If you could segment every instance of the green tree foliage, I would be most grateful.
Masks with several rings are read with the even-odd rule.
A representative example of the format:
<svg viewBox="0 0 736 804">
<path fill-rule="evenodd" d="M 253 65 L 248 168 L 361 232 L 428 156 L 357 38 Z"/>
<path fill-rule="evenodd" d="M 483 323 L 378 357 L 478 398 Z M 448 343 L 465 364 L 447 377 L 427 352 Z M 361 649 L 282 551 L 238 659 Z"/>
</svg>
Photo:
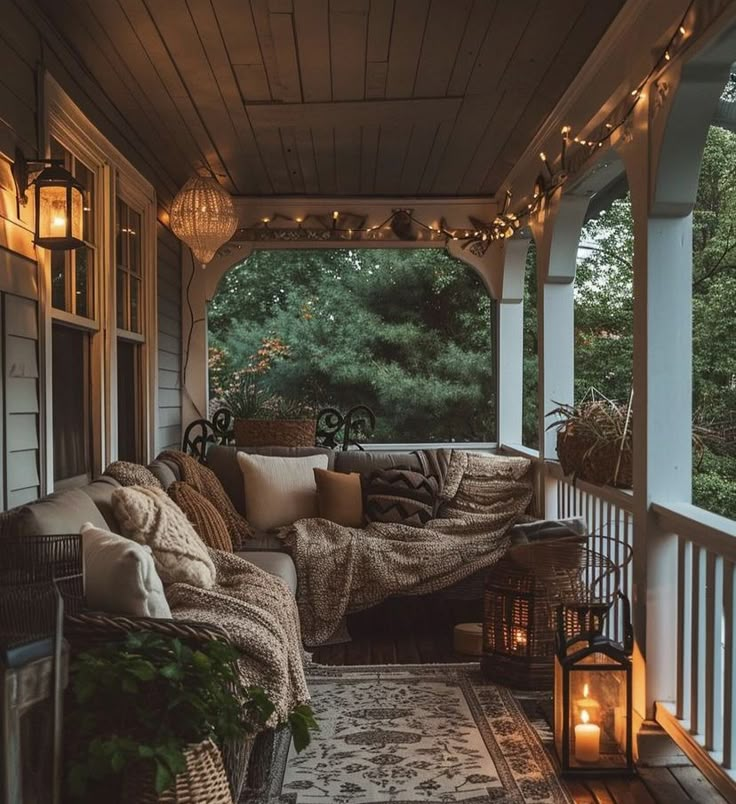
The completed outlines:
<svg viewBox="0 0 736 804">
<path fill-rule="evenodd" d="M 267 379 L 272 390 L 286 398 L 302 398 L 318 406 L 333 405 L 343 410 L 360 403 L 369 405 L 377 415 L 376 441 L 396 442 L 493 440 L 495 427 L 493 359 L 491 345 L 491 301 L 478 276 L 469 267 L 439 250 L 350 250 L 321 251 L 259 251 L 226 275 L 209 311 L 210 344 L 215 348 L 216 378 L 212 390 L 216 396 L 229 375 L 249 364 L 265 337 L 277 338 L 288 347 L 288 358 L 274 362 Z"/>
<path fill-rule="evenodd" d="M 724 431 L 729 438 L 728 427 L 736 427 L 736 214 L 736 134 L 712 126 L 704 149 L 696 207 L 693 214 L 693 407 L 696 424 Z M 626 400 L 630 392 L 633 357 L 633 224 L 629 197 L 614 201 L 611 207 L 589 222 L 583 231 L 576 281 L 576 396 L 578 400 L 592 385 L 611 399 Z M 736 520 L 736 458 L 733 444 L 707 440 L 704 459 L 693 476 L 694 503 Z"/>
<path fill-rule="evenodd" d="M 528 249 L 525 269 L 523 322 L 523 356 L 522 439 L 523 445 L 535 449 L 539 448 L 538 401 L 538 332 L 536 244 L 532 241 Z"/>
</svg>

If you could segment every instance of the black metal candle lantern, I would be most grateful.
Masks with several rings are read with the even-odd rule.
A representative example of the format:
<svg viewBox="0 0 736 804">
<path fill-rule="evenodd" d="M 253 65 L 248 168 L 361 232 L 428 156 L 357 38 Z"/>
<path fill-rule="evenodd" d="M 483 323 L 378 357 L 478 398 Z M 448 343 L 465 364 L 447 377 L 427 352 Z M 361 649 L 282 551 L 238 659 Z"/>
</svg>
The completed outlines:
<svg viewBox="0 0 736 804">
<path fill-rule="evenodd" d="M 624 625 L 624 637 L 621 643 L 611 640 L 602 633 L 610 603 L 563 606 L 558 607 L 557 652 L 555 660 L 554 717 L 555 742 L 563 774 L 632 773 L 634 769 L 632 745 L 632 662 L 633 636 L 630 623 L 630 607 L 627 599 L 619 593 L 616 598 L 622 602 Z"/>
</svg>

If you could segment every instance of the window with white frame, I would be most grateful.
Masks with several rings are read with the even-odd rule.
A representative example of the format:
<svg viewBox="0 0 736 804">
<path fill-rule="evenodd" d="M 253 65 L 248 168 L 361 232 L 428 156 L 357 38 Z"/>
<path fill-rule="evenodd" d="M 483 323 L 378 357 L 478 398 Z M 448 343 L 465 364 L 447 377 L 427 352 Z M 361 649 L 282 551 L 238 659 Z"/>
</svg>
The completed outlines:
<svg viewBox="0 0 736 804">
<path fill-rule="evenodd" d="M 47 486 L 61 487 L 85 481 L 116 459 L 146 461 L 150 447 L 149 423 L 153 420 L 155 377 L 155 269 L 155 195 L 151 186 L 87 119 L 49 75 L 46 79 L 48 151 L 53 158 L 60 158 L 85 188 L 84 246 L 69 252 L 48 252 L 48 282 L 43 300 L 45 313 Z"/>
</svg>

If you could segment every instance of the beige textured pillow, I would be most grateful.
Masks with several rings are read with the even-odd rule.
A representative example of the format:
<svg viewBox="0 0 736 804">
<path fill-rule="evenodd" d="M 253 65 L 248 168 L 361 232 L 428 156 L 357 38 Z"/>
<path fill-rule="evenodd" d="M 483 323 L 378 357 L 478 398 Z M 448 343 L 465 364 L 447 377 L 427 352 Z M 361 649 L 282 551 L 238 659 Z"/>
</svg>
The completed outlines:
<svg viewBox="0 0 736 804">
<path fill-rule="evenodd" d="M 318 517 L 317 491 L 313 469 L 328 469 L 328 455 L 297 457 L 277 457 L 253 455 L 237 452 L 237 458 L 244 480 L 246 516 L 251 526 L 258 530 L 265 530 L 291 524 L 300 519 Z"/>
<path fill-rule="evenodd" d="M 214 565 L 204 544 L 183 512 L 163 491 L 152 487 L 131 486 L 117 489 L 112 494 L 112 505 L 123 535 L 151 548 L 156 568 L 164 585 L 180 582 L 203 588 L 210 588 L 215 585 L 216 573 Z"/>
<path fill-rule="evenodd" d="M 361 528 L 364 520 L 363 499 L 360 473 L 342 473 L 316 468 L 313 470 L 317 488 L 319 516 L 343 526 L 355 528 Z"/>
</svg>

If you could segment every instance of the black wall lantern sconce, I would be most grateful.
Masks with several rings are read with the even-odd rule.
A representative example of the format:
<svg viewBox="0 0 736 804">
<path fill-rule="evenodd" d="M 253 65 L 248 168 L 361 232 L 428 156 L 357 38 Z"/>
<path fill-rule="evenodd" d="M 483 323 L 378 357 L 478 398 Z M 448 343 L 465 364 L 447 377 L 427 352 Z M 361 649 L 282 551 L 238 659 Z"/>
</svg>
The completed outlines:
<svg viewBox="0 0 736 804">
<path fill-rule="evenodd" d="M 16 150 L 15 159 L 12 170 L 16 188 L 16 197 L 18 205 L 18 217 L 20 217 L 20 206 L 25 206 L 28 200 L 27 191 L 31 184 L 35 185 L 35 231 L 34 244 L 50 250 L 71 250 L 83 246 L 84 188 L 63 165 L 63 160 L 54 159 L 34 160 L 27 161 L 20 150 Z"/>
</svg>

